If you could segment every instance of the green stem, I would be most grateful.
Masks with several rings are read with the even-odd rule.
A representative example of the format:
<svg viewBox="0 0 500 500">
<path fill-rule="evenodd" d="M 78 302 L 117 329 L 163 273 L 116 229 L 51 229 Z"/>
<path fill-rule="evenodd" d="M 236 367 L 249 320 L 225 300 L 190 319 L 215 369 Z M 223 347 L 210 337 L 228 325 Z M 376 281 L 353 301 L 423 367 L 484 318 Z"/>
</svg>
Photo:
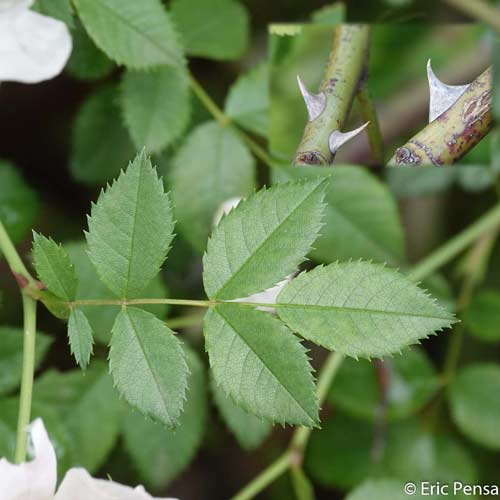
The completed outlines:
<svg viewBox="0 0 500 500">
<path fill-rule="evenodd" d="M 32 395 L 35 363 L 36 316 L 36 301 L 26 294 L 23 294 L 24 326 L 23 360 L 18 421 L 15 460 L 17 464 L 26 460 L 27 442 L 27 427 L 30 423 Z"/>
<path fill-rule="evenodd" d="M 459 99 L 446 111 L 430 123 L 413 137 L 403 146 L 397 149 L 394 156 L 389 162 L 388 166 L 440 166 L 451 165 L 460 159 L 488 134 L 492 126 L 491 104 L 492 100 L 492 70 L 489 68 L 473 81 Z"/>
<path fill-rule="evenodd" d="M 72 301 L 67 303 L 70 307 L 77 306 L 102 306 L 113 305 L 120 306 L 152 304 L 164 304 L 185 306 L 204 307 L 210 307 L 214 303 L 206 300 L 172 299 L 158 299 L 138 298 L 136 299 L 85 299 Z"/>
<path fill-rule="evenodd" d="M 329 136 L 336 130 L 341 132 L 365 71 L 367 62 L 370 36 L 370 29 L 369 25 L 343 24 L 334 29 L 332 40 L 332 45 L 324 76 L 319 88 L 319 94 L 324 100 L 324 105 L 317 116 L 311 117 L 305 127 L 303 135 L 297 149 L 293 163 L 300 166 L 315 165 L 327 165 L 332 163 L 334 156 L 329 147 Z"/>
<path fill-rule="evenodd" d="M 452 238 L 419 263 L 408 273 L 408 277 L 414 281 L 419 281 L 430 275 L 464 250 L 483 234 L 492 229 L 500 224 L 500 204 L 497 204 L 459 234 Z"/>
<path fill-rule="evenodd" d="M 384 145 L 376 110 L 368 89 L 366 83 L 362 83 L 356 96 L 356 100 L 360 106 L 361 113 L 363 117 L 363 122 L 369 122 L 367 129 L 367 133 L 374 161 L 379 165 L 385 165 Z"/>
<path fill-rule="evenodd" d="M 250 500 L 263 490 L 289 469 L 291 462 L 291 455 L 290 451 L 286 451 L 263 471 L 234 496 L 230 500 Z"/>
<path fill-rule="evenodd" d="M 483 22 L 489 25 L 500 34 L 500 11 L 494 6 L 489 4 L 483 0 L 443 0 L 449 5 L 459 10 L 475 19 Z"/>
<path fill-rule="evenodd" d="M 20 282 L 19 278 L 23 278 L 30 283 L 35 283 L 34 279 L 27 270 L 7 233 L 3 224 L 0 219 L 0 250 L 4 255 L 11 270 L 18 282 Z"/>
</svg>

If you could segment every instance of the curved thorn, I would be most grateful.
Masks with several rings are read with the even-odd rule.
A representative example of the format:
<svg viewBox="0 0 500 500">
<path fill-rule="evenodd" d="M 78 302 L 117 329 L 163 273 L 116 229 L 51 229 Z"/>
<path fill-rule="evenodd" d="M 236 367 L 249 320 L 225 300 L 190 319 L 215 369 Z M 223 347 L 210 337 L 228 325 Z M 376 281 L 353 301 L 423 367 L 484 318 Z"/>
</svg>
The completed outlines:
<svg viewBox="0 0 500 500">
<path fill-rule="evenodd" d="M 462 95 L 466 91 L 470 84 L 464 85 L 449 85 L 445 84 L 438 79 L 432 69 L 430 58 L 427 63 L 427 71 L 430 97 L 429 108 L 429 123 L 436 119 L 439 116 L 450 108 Z"/>
<path fill-rule="evenodd" d="M 297 79 L 300 90 L 305 102 L 308 113 L 308 118 L 309 122 L 310 122 L 317 118 L 322 113 L 326 106 L 326 95 L 322 92 L 318 94 L 313 94 L 309 92 L 305 85 L 301 80 L 299 75 L 297 75 Z"/>
<path fill-rule="evenodd" d="M 340 148 L 343 145 L 367 127 L 370 122 L 366 122 L 366 123 L 356 129 L 349 132 L 343 133 L 337 130 L 335 130 L 330 134 L 328 143 L 331 154 L 334 155 Z"/>
</svg>

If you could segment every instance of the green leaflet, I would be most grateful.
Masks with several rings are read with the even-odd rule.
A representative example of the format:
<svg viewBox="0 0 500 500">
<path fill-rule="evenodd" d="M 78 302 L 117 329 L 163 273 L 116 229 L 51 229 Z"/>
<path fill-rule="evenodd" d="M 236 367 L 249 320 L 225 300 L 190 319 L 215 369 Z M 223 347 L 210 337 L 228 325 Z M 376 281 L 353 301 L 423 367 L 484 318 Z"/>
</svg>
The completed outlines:
<svg viewBox="0 0 500 500">
<path fill-rule="evenodd" d="M 72 309 L 68 321 L 68 334 L 71 351 L 74 356 L 77 363 L 84 371 L 89 362 L 92 353 L 93 337 L 92 329 L 86 316 L 81 309 Z"/>
<path fill-rule="evenodd" d="M 138 69 L 162 65 L 169 65 L 176 66 L 184 64 L 183 54 L 173 25 L 168 14 L 159 0 L 142 0 L 138 2 L 134 0 L 73 0 L 76 10 L 87 31 L 98 47 L 119 64 Z"/>
<path fill-rule="evenodd" d="M 174 430 L 168 429 L 160 424 L 152 422 L 141 415 L 130 411 L 125 418 L 124 429 L 124 438 L 126 449 L 140 473 L 146 485 L 155 489 L 163 489 L 180 474 L 194 457 L 202 441 L 206 426 L 207 408 L 207 397 L 205 368 L 194 351 L 183 345 L 190 374 L 188 380 L 188 391 L 184 410 L 179 419 L 178 427 Z"/>
<path fill-rule="evenodd" d="M 148 152 L 155 153 L 160 152 L 180 136 L 188 124 L 190 109 L 189 83 L 185 70 L 181 68 L 167 66 L 148 72 L 137 72 L 129 71 L 124 74 L 121 87 L 121 103 L 123 115 L 135 145 L 139 149 L 145 147 Z"/>
<path fill-rule="evenodd" d="M 435 395 L 441 384 L 434 368 L 423 350 L 415 347 L 410 349 L 406 349 L 403 354 L 389 358 L 383 360 L 383 368 L 386 372 L 388 384 L 385 405 L 386 419 L 391 420 L 407 418 L 418 411 Z M 332 405 L 355 417 L 373 420 L 380 415 L 381 392 L 376 371 L 374 364 L 362 359 L 358 360 L 347 358 L 343 362 L 341 367 L 330 389 L 328 399 Z"/>
<path fill-rule="evenodd" d="M 250 131 L 261 135 L 266 138 L 268 134 L 268 124 L 269 102 L 268 88 L 269 70 L 267 64 L 263 63 L 253 69 L 241 75 L 231 87 L 227 96 L 225 104 L 225 113 L 240 125 Z"/>
<path fill-rule="evenodd" d="M 0 330 L 0 395 L 7 394 L 17 388 L 21 380 L 21 376 L 23 353 L 23 330 L 18 328 L 2 326 Z M 35 358 L 35 368 L 38 367 L 52 344 L 52 338 L 37 331 Z"/>
<path fill-rule="evenodd" d="M 247 48 L 249 34 L 249 23 L 247 11 L 239 1 L 231 0 L 173 0 L 171 4 L 172 17 L 181 34 L 184 48 L 189 55 L 221 60 L 239 59 Z"/>
<path fill-rule="evenodd" d="M 85 235 L 90 249 L 89 256 L 104 284 L 120 298 L 129 298 L 143 290 L 158 272 L 168 252 L 173 236 L 174 222 L 169 195 L 164 192 L 162 180 L 158 178 L 155 170 L 144 152 L 139 154 L 120 177 L 101 194 L 96 204 L 92 206 L 91 216 L 88 220 L 89 232 Z"/>
<path fill-rule="evenodd" d="M 70 434 L 71 438 L 71 448 L 74 452 L 73 460 L 70 466 L 78 465 L 84 467 L 91 472 L 95 472 L 102 465 L 113 448 L 119 435 L 123 406 L 113 386 L 112 380 L 103 361 L 94 360 L 84 374 L 80 369 L 62 372 L 54 370 L 48 370 L 35 382 L 34 393 L 34 402 L 52 409 Z M 56 440 L 56 450 L 60 443 Z"/>
<path fill-rule="evenodd" d="M 474 297 L 464 313 L 464 323 L 472 335 L 480 340 L 487 342 L 496 342 L 500 340 L 500 293 L 495 290 L 482 290 Z"/>
<path fill-rule="evenodd" d="M 219 304 L 207 312 L 204 323 L 204 331 L 206 347 L 216 383 L 240 406 L 247 411 L 268 420 L 281 423 L 300 424 L 311 427 L 318 424 L 318 404 L 310 366 L 305 349 L 297 338 L 279 321 L 267 313 L 235 304 Z"/>
<path fill-rule="evenodd" d="M 115 295 L 100 281 L 96 271 L 87 253 L 87 246 L 84 241 L 65 243 L 64 248 L 68 253 L 74 265 L 79 282 L 77 293 L 77 299 L 116 299 Z M 84 311 L 97 341 L 103 344 L 109 344 L 112 329 L 116 316 L 120 310 L 120 306 L 85 306 Z M 143 297 L 154 298 L 167 298 L 168 291 L 160 275 L 156 275 L 142 293 Z M 161 319 L 166 317 L 168 306 L 163 304 L 136 306 L 154 314 Z"/>
<path fill-rule="evenodd" d="M 498 431 L 498 424 L 500 417 L 500 403 L 497 396 L 500 390 L 500 365 L 492 363 L 470 365 L 460 370 L 448 389 L 448 396 L 452 418 L 462 433 L 475 442 L 487 448 L 500 450 L 500 435 Z"/>
<path fill-rule="evenodd" d="M 262 189 L 242 202 L 219 223 L 208 242 L 207 251 L 203 259 L 203 279 L 206 293 L 210 299 L 236 299 L 267 289 L 294 272 L 310 250 L 320 228 L 324 208 L 323 201 L 325 184 L 324 179 L 315 179 L 309 181 L 280 184 L 268 189 Z"/>
<path fill-rule="evenodd" d="M 38 211 L 39 205 L 38 198 L 36 194 L 25 182 L 13 164 L 0 160 L 0 219 L 9 235 L 14 243 L 19 243 L 28 233 L 33 224 Z"/>
<path fill-rule="evenodd" d="M 255 187 L 255 161 L 236 131 L 230 127 L 223 127 L 212 121 L 198 126 L 191 132 L 177 152 L 172 162 L 169 179 L 176 215 L 180 230 L 193 247 L 201 253 L 205 248 L 212 225 L 215 212 L 223 202 L 232 197 L 243 197 L 249 195 Z"/>
<path fill-rule="evenodd" d="M 314 258 L 325 263 L 358 258 L 370 259 L 396 266 L 405 260 L 404 236 L 397 205 L 393 196 L 386 186 L 367 170 L 357 166 L 337 166 L 335 167 L 299 167 L 275 169 L 274 180 L 285 180 L 323 176 L 329 178 L 325 199 L 326 203 L 324 225 L 311 253 Z"/>
<path fill-rule="evenodd" d="M 271 426 L 269 422 L 263 420 L 252 414 L 247 412 L 242 408 L 234 403 L 217 384 L 212 376 L 210 379 L 210 385 L 214 401 L 219 411 L 222 418 L 236 438 L 241 447 L 247 450 L 252 450 L 258 447 L 269 434 L 271 430 Z"/>
<path fill-rule="evenodd" d="M 322 346 L 355 357 L 379 357 L 398 352 L 405 347 L 427 337 L 436 331 L 450 326 L 455 321 L 453 315 L 441 307 L 422 290 L 397 271 L 380 265 L 360 261 L 355 262 L 331 264 L 325 267 L 320 266 L 306 273 L 301 274 L 284 287 L 277 299 L 277 310 L 280 317 L 292 330 Z"/>
<path fill-rule="evenodd" d="M 62 246 L 55 243 L 51 238 L 47 238 L 33 231 L 33 253 L 34 265 L 37 272 L 38 276 L 50 292 L 57 296 L 67 301 L 71 301 L 75 299 L 78 282 L 74 268 L 68 255 Z"/>
<path fill-rule="evenodd" d="M 127 130 L 121 120 L 119 107 L 117 102 L 118 89 L 113 85 L 100 90 L 90 96 L 78 112 L 73 126 L 71 155 L 69 167 L 72 175 L 76 180 L 89 184 L 95 184 L 100 185 L 114 178 L 135 153 L 134 149 Z"/>
<path fill-rule="evenodd" d="M 170 427 L 176 426 L 183 408 L 187 386 L 188 368 L 180 342 L 166 324 L 150 313 L 130 306 L 119 313 L 113 326 L 109 359 L 111 372 L 117 389 L 133 407 L 137 408 L 141 413 Z"/>
<path fill-rule="evenodd" d="M 73 49 L 65 69 L 72 77 L 84 80 L 93 80 L 105 77 L 115 68 L 114 63 L 101 51 L 97 47 L 91 38 L 90 38 L 79 20 L 75 18 L 74 26 L 71 33 L 73 41 Z"/>
</svg>

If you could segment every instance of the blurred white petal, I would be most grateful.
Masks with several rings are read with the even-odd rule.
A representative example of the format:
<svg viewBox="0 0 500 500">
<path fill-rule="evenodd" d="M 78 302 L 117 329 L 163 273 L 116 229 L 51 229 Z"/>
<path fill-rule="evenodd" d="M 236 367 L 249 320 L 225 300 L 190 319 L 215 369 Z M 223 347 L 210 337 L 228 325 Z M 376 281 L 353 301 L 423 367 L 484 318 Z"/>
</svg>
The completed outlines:
<svg viewBox="0 0 500 500">
<path fill-rule="evenodd" d="M 62 71 L 71 53 L 72 43 L 71 37 L 66 26 L 63 22 L 38 14 L 27 9 L 31 2 L 8 0 L 0 0 L 0 81 L 16 81 L 26 83 L 34 83 L 53 78 Z"/>
<path fill-rule="evenodd" d="M 174 499 L 162 499 L 150 496 L 141 485 L 134 489 L 111 481 L 92 478 L 85 469 L 75 468 L 67 472 L 57 493 L 54 500 L 176 500 Z"/>
<path fill-rule="evenodd" d="M 31 453 L 34 459 L 18 465 L 11 464 L 5 459 L 0 459 L 0 500 L 52 500 L 55 490 L 57 478 L 57 468 L 56 455 L 43 423 L 40 419 L 36 419 L 28 429 L 31 437 Z"/>
<path fill-rule="evenodd" d="M 213 223 L 214 226 L 217 226 L 224 215 L 228 213 L 239 204 L 242 199 L 241 197 L 233 197 L 223 202 L 219 207 L 216 212 L 214 216 Z"/>
<path fill-rule="evenodd" d="M 240 298 L 229 301 L 232 302 L 245 302 L 256 303 L 275 304 L 278 296 L 281 291 L 285 285 L 289 283 L 293 278 L 294 274 L 288 275 L 288 277 L 262 292 L 259 292 L 247 297 Z M 271 307 L 260 306 L 256 309 L 268 312 L 275 312 L 275 308 Z"/>
</svg>

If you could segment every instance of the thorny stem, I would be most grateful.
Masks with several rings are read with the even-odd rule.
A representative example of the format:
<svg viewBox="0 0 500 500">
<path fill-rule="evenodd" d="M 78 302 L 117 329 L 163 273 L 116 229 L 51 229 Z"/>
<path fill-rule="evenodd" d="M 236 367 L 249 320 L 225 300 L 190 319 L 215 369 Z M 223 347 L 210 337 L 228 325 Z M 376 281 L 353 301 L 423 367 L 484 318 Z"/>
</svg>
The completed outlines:
<svg viewBox="0 0 500 500">
<path fill-rule="evenodd" d="M 404 165 L 409 166 L 441 166 L 450 165 L 458 161 L 482 139 L 486 136 L 492 126 L 492 115 L 491 111 L 492 95 L 492 71 L 490 67 L 474 80 L 460 98 L 446 111 L 420 131 L 403 146 L 397 149 L 393 157 L 387 165 L 392 166 Z"/>
<path fill-rule="evenodd" d="M 366 83 L 362 83 L 356 96 L 356 100 L 360 106 L 361 113 L 363 117 L 363 122 L 369 122 L 367 129 L 367 133 L 373 158 L 377 165 L 385 165 L 384 146 L 383 139 L 376 110 L 368 89 Z"/>
<path fill-rule="evenodd" d="M 319 92 L 326 97 L 324 108 L 318 116 L 306 124 L 302 138 L 297 150 L 294 160 L 294 165 L 324 165 L 332 163 L 334 157 L 329 148 L 329 137 L 334 130 L 341 131 L 345 122 L 365 71 L 367 62 L 369 45 L 370 29 L 368 25 L 343 24 L 334 29 L 331 50 L 323 79 L 320 85 Z"/>
<path fill-rule="evenodd" d="M 27 447 L 27 427 L 30 421 L 35 359 L 36 319 L 36 310 L 37 304 L 35 299 L 31 297 L 29 293 L 31 288 L 36 287 L 36 282 L 27 270 L 5 229 L 0 219 L 0 253 L 3 253 L 11 270 L 19 285 L 22 295 L 24 328 L 23 351 L 23 361 L 17 431 L 15 461 L 19 463 L 25 460 Z"/>
<path fill-rule="evenodd" d="M 500 11 L 495 7 L 482 0 L 444 0 L 447 4 L 480 21 L 484 22 L 493 28 L 496 32 L 500 33 Z"/>
</svg>

